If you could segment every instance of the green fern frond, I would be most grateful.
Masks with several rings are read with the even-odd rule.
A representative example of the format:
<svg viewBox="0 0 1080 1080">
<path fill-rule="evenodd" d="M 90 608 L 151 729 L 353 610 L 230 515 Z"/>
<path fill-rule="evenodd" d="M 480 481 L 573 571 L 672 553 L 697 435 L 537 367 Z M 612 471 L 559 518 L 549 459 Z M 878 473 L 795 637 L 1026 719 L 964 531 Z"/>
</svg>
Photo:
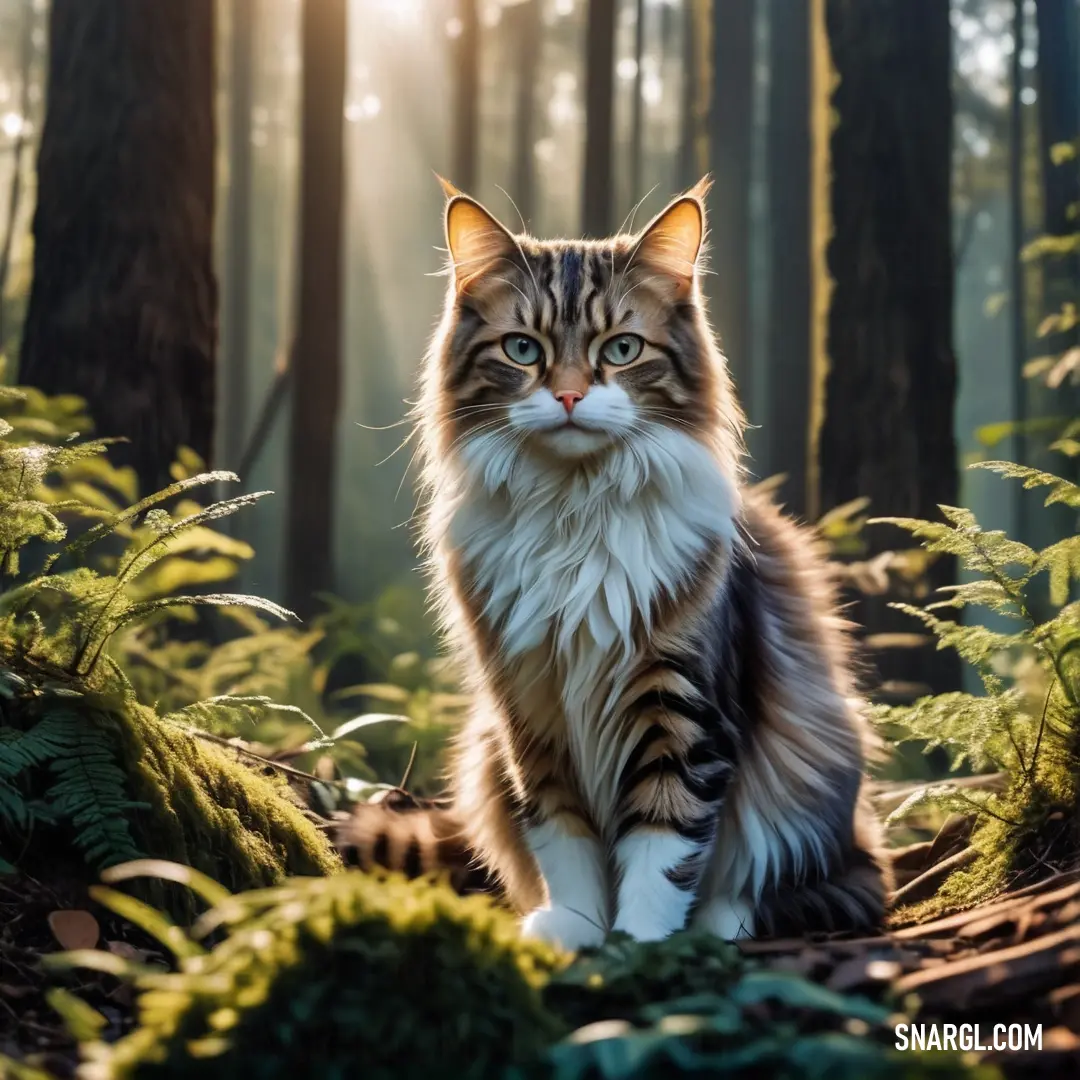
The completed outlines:
<svg viewBox="0 0 1080 1080">
<path fill-rule="evenodd" d="M 1033 489 L 1039 487 L 1050 487 L 1050 491 L 1045 500 L 1044 505 L 1049 506 L 1055 503 L 1063 503 L 1072 507 L 1080 507 L 1080 486 L 1051 473 L 1005 461 L 989 461 L 975 463 L 970 467 L 985 469 L 1005 477 L 1022 480 L 1024 489 Z"/>
<path fill-rule="evenodd" d="M 923 741 L 925 753 L 939 746 L 948 751 L 954 771 L 968 760 L 977 768 L 1015 766 L 1010 737 L 1019 715 L 1022 702 L 1019 690 L 1010 688 L 997 696 L 977 696 L 961 692 L 953 692 L 921 698 L 909 706 L 879 706 L 872 710 L 871 716 L 877 723 L 895 725 L 900 731 L 897 741 Z"/>
<path fill-rule="evenodd" d="M 874 518 L 869 524 L 890 524 L 910 532 L 916 539 L 920 539 L 927 551 L 958 556 L 967 566 L 985 573 L 990 567 L 1003 571 L 1006 566 L 1015 565 L 1029 569 L 1037 563 L 1038 553 L 1026 545 L 1010 539 L 1003 531 L 983 531 L 971 511 L 942 505 L 942 512 L 948 523 L 932 522 L 910 518 Z"/>
<path fill-rule="evenodd" d="M 64 713 L 76 730 L 77 735 L 69 751 L 54 757 L 48 765 L 55 779 L 45 792 L 45 803 L 57 819 L 69 822 L 75 831 L 74 841 L 91 865 L 100 868 L 139 857 L 139 852 L 132 839 L 127 817 L 129 811 L 149 809 L 148 804 L 131 801 L 126 792 L 127 777 L 117 763 L 116 747 L 104 717 L 96 717 L 97 723 L 89 723 L 86 714 Z"/>
<path fill-rule="evenodd" d="M 926 610 L 931 611 L 949 608 L 959 609 L 971 606 L 983 606 L 1000 614 L 1018 618 L 1022 614 L 1015 589 L 1011 590 L 1000 581 L 983 579 L 956 585 L 941 587 L 937 592 L 950 594 L 947 599 L 927 605 Z"/>
<path fill-rule="evenodd" d="M 99 868 L 128 859 L 137 850 L 130 835 L 127 812 L 146 807 L 127 798 L 125 773 L 118 767 L 116 741 L 104 720 L 66 708 L 45 706 L 46 713 L 28 729 L 0 728 L 0 819 L 25 830 L 36 819 L 53 824 L 64 823 L 71 828 L 76 846 L 82 850 L 90 864 Z M 11 783 L 22 776 L 29 788 L 34 770 L 45 769 L 51 776 L 40 800 L 30 800 Z"/>
<path fill-rule="evenodd" d="M 190 724 L 205 730 L 214 731 L 223 728 L 235 731 L 239 724 L 246 722 L 254 725 L 269 713 L 275 712 L 292 715 L 306 723 L 322 736 L 323 732 L 314 719 L 297 706 L 281 704 L 264 695 L 235 695 L 225 694 L 199 701 L 164 716 L 165 720 L 185 726 Z"/>
<path fill-rule="evenodd" d="M 239 477 L 234 473 L 227 471 L 214 471 L 197 475 L 177 482 L 136 502 L 92 528 L 68 546 L 67 551 L 72 556 L 80 555 L 95 543 L 114 532 L 119 525 L 135 520 L 142 513 L 194 488 L 211 484 L 227 482 L 239 482 Z"/>
<path fill-rule="evenodd" d="M 117 627 L 134 620 L 141 620 L 154 613 L 173 607 L 186 606 L 244 607 L 271 615 L 283 621 L 300 621 L 297 615 L 282 606 L 258 596 L 239 594 L 207 594 L 192 596 L 170 596 L 131 605 L 113 621 Z"/>
<path fill-rule="evenodd" d="M 24 829 L 31 823 L 31 811 L 25 796 L 12 784 L 6 778 L 0 777 L 0 822 L 8 821 L 19 829 Z"/>
<path fill-rule="evenodd" d="M 943 539 L 952 532 L 950 526 L 941 522 L 935 522 L 923 519 L 903 517 L 876 517 L 868 520 L 867 525 L 876 525 L 883 524 L 892 525 L 911 533 L 914 538 L 925 541 L 927 547 Z"/>
<path fill-rule="evenodd" d="M 940 619 L 931 612 L 934 605 L 924 608 L 897 602 L 888 605 L 919 620 L 936 636 L 939 649 L 952 648 L 966 661 L 977 666 L 989 666 L 998 655 L 1025 645 L 1029 640 L 1029 633 L 1025 631 L 1009 634 L 993 631 L 979 624 L 967 625 L 949 620 Z"/>
<path fill-rule="evenodd" d="M 885 823 L 889 825 L 903 821 L 918 811 L 933 809 L 950 813 L 968 814 L 989 809 L 988 805 L 995 796 L 994 791 L 959 787 L 954 784 L 939 784 L 927 784 L 913 792 L 887 816 Z"/>
<path fill-rule="evenodd" d="M 80 720 L 72 713 L 57 711 L 48 714 L 26 731 L 9 728 L 0 728 L 0 778 L 13 779 L 24 770 L 46 763 L 51 759 L 71 754 L 78 744 L 80 733 Z"/>
<path fill-rule="evenodd" d="M 1072 581 L 1080 578 L 1080 536 L 1070 536 L 1041 550 L 1034 568 L 1036 573 L 1047 572 L 1049 576 L 1050 602 L 1058 607 L 1066 603 Z"/>
</svg>

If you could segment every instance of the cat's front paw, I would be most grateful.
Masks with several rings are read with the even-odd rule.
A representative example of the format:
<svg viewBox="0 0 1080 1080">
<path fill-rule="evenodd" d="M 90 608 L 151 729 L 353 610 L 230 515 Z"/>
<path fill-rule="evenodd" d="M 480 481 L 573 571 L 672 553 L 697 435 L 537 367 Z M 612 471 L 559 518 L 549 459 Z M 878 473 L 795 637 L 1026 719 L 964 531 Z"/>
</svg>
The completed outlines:
<svg viewBox="0 0 1080 1080">
<path fill-rule="evenodd" d="M 570 951 L 574 951 L 600 945 L 606 936 L 604 926 L 569 908 L 556 906 L 536 909 L 522 920 L 522 935 L 538 938 Z"/>
</svg>

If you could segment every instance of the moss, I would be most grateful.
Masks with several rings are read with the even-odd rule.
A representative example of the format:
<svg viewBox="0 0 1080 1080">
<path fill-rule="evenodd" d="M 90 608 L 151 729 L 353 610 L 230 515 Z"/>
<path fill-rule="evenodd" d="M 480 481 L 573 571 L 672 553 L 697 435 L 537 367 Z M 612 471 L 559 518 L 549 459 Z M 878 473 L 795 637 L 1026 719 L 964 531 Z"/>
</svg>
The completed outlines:
<svg viewBox="0 0 1080 1080">
<path fill-rule="evenodd" d="M 549 947 L 519 940 L 515 920 L 484 897 L 459 898 L 447 888 L 349 872 L 326 880 L 297 881 L 243 898 L 219 910 L 231 930 L 225 942 L 178 973 L 149 980 L 138 1005 L 141 1028 L 112 1047 L 94 1046 L 80 1075 L 111 1080 L 164 1080 L 198 1074 L 202 1080 L 229 1080 L 240 1075 L 255 1080 L 317 1075 L 322 1080 L 359 1076 L 367 1080 L 470 1080 L 498 1076 L 507 1056 L 527 1061 L 562 1033 L 563 1025 L 543 1007 L 539 986 L 566 960 Z"/>
<path fill-rule="evenodd" d="M 108 769 L 119 768 L 115 783 L 125 802 L 106 803 L 104 793 L 89 791 L 116 820 L 108 823 L 115 850 L 102 852 L 89 869 L 139 854 L 192 866 L 236 891 L 277 884 L 289 875 L 322 875 L 338 871 L 342 864 L 325 834 L 291 801 L 287 786 L 275 777 L 261 775 L 224 750 L 193 737 L 137 701 L 120 676 L 111 676 L 105 667 L 92 676 L 76 677 L 28 670 L 25 661 L 9 655 L 0 662 L 6 671 L 22 666 L 22 692 L 6 701 L 0 731 L 29 731 L 60 711 L 88 733 L 96 732 L 109 752 Z M 59 817 L 49 844 L 37 837 L 17 861 L 22 869 L 45 874 L 62 859 L 66 844 L 77 845 L 79 824 Z M 53 778 L 57 757 L 52 754 L 35 766 L 19 776 L 29 796 L 40 798 Z M 181 917 L 191 914 L 189 893 L 178 889 L 144 884 L 140 890 Z"/>
<path fill-rule="evenodd" d="M 1056 865 L 1067 866 L 1075 863 L 1078 841 L 1075 808 L 1077 801 L 1074 758 L 1053 745 L 1042 753 L 1036 777 L 1018 776 L 978 820 L 969 842 L 977 854 L 971 865 L 951 872 L 934 895 L 923 901 L 895 910 L 890 920 L 897 925 L 923 922 L 974 907 L 1012 889 L 1028 885 Z"/>
<path fill-rule="evenodd" d="M 744 959 L 733 946 L 697 932 L 678 934 L 664 942 L 643 944 L 615 935 L 601 948 L 574 958 L 519 936 L 514 918 L 483 897 L 458 898 L 444 884 L 349 872 L 321 881 L 301 881 L 230 900 L 206 917 L 202 930 L 224 927 L 229 935 L 210 952 L 184 959 L 177 974 L 138 975 L 140 1028 L 111 1047 L 98 1042 L 86 1047 L 80 1080 L 223 1080 L 234 1077 L 268 1080 L 297 1076 L 383 1080 L 633 1080 L 713 1076 L 846 1080 L 994 1076 L 992 1071 L 973 1073 L 954 1055 L 897 1054 L 892 1048 L 892 1009 L 882 1004 L 835 993 L 793 974 L 765 969 Z"/>
</svg>

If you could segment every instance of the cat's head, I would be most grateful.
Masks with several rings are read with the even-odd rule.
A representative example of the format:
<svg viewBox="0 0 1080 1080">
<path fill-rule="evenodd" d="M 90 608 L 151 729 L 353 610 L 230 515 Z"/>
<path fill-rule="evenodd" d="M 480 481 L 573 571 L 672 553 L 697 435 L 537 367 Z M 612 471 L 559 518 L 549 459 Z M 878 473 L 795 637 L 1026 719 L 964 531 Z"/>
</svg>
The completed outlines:
<svg viewBox="0 0 1080 1080">
<path fill-rule="evenodd" d="M 448 456 L 478 440 L 506 454 L 528 454 L 564 466 L 664 440 L 691 439 L 719 452 L 736 469 L 743 424 L 724 364 L 705 317 L 700 285 L 707 180 L 671 202 L 642 231 L 598 241 L 541 240 L 512 233 L 479 203 L 443 182 L 448 198 L 445 217 L 450 279 L 443 319 L 428 358 L 422 414 L 431 453 Z"/>
</svg>

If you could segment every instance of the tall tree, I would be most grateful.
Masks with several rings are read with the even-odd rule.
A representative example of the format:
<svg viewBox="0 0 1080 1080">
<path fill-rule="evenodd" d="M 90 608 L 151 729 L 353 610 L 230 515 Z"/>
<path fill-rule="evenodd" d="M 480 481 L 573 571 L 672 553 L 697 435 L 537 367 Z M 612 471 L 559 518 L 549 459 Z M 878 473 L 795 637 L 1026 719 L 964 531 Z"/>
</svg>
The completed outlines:
<svg viewBox="0 0 1080 1080">
<path fill-rule="evenodd" d="M 459 0 L 460 32 L 457 36 L 455 50 L 455 95 L 453 133 L 453 183 L 466 192 L 475 192 L 478 176 L 479 142 L 479 90 L 480 30 L 477 0 Z"/>
<path fill-rule="evenodd" d="M 582 230 L 587 236 L 600 237 L 607 235 L 612 227 L 612 174 L 615 37 L 617 0 L 589 0 L 586 39 L 585 140 L 582 212 Z"/>
<path fill-rule="evenodd" d="M 229 468 L 238 468 L 246 444 L 250 401 L 249 361 L 252 247 L 252 117 L 254 82 L 254 41 L 257 0 L 231 0 L 229 99 L 229 176 L 226 215 L 228 227 L 223 285 L 224 303 L 222 396 L 230 414 L 230 422 L 224 427 L 222 455 Z"/>
<path fill-rule="evenodd" d="M 32 75 L 32 62 L 34 54 L 34 30 L 37 12 L 32 4 L 25 4 L 22 11 L 19 56 L 19 127 L 10 148 L 11 176 L 0 247 L 0 356 L 5 355 L 9 336 L 13 336 L 7 318 L 7 284 L 14 255 L 16 235 L 21 212 L 24 165 L 23 159 L 29 143 Z"/>
<path fill-rule="evenodd" d="M 540 0 L 525 0 L 507 13 L 513 16 L 517 51 L 517 75 L 512 194 L 522 218 L 526 224 L 530 223 L 535 212 L 535 98 L 542 29 L 542 13 Z"/>
<path fill-rule="evenodd" d="M 809 6 L 804 3 L 772 7 L 768 33 L 769 81 L 767 95 L 765 151 L 768 207 L 766 228 L 768 317 L 765 329 L 765 356 L 757 369 L 767 368 L 759 406 L 761 474 L 784 473 L 787 477 L 779 495 L 792 513 L 805 514 L 807 503 L 807 459 L 811 313 L 810 308 L 810 116 L 807 104 L 810 94 Z"/>
<path fill-rule="evenodd" d="M 644 101 L 643 96 L 643 67 L 645 48 L 645 0 L 635 0 L 634 73 L 632 85 L 630 152 L 630 198 L 634 202 L 644 197 L 642 178 L 643 170 Z"/>
<path fill-rule="evenodd" d="M 709 195 L 710 262 L 713 273 L 707 280 L 711 311 L 726 355 L 744 404 L 751 405 L 747 400 L 750 366 L 749 292 L 750 286 L 750 198 L 755 0 L 712 0 L 712 91 L 709 110 L 709 157 L 714 183 Z"/>
<path fill-rule="evenodd" d="M 347 59 L 347 0 L 305 0 L 302 10 L 302 104 L 298 316 L 292 368 L 292 414 L 289 453 L 289 504 L 286 538 L 286 591 L 288 604 L 301 615 L 311 614 L 316 605 L 315 594 L 332 585 L 337 418 L 343 382 L 341 369 L 344 152 L 343 122 Z"/>
<path fill-rule="evenodd" d="M 38 159 L 38 201 L 34 219 L 34 274 L 22 345 L 20 379 L 50 393 L 75 393 L 85 398 L 101 435 L 130 437 L 131 443 L 116 448 L 116 459 L 134 466 L 144 490 L 165 484 L 178 447 L 185 444 L 210 461 L 214 428 L 217 292 L 212 263 L 212 228 L 214 205 L 214 0 L 54 0 L 51 8 L 47 110 Z"/>
<path fill-rule="evenodd" d="M 1049 159 L 1051 147 L 1080 137 L 1080 10 L 1074 0 L 1036 0 L 1036 19 L 1038 34 L 1038 109 L 1043 175 L 1044 228 L 1049 235 L 1065 236 L 1076 233 L 1079 227 L 1075 218 L 1070 217 L 1070 206 L 1080 203 L 1080 164 L 1074 159 L 1055 166 Z M 1080 293 L 1080 257 L 1074 252 L 1046 265 L 1046 298 L 1049 309 L 1056 310 Z M 1063 336 L 1060 345 L 1080 343 L 1080 327 Z"/>
<path fill-rule="evenodd" d="M 824 511 L 865 495 L 874 514 L 936 518 L 939 504 L 957 504 L 956 445 L 952 428 L 957 369 L 953 348 L 953 274 L 950 191 L 952 151 L 952 44 L 948 5 L 900 0 L 817 0 L 818 13 L 823 12 L 837 81 L 823 79 L 817 84 L 830 98 L 837 119 L 828 142 L 832 177 L 829 204 L 833 233 L 827 248 L 827 263 L 834 285 L 827 311 L 824 369 L 817 372 L 822 408 L 818 411 L 816 505 Z M 923 681 L 938 689 L 956 684 L 955 656 L 927 649 L 888 651 L 875 657 L 880 674 L 888 679 Z M 855 618 L 871 632 L 912 629 L 910 622 L 886 606 L 885 597 L 862 601 Z M 899 535 L 880 526 L 867 533 L 872 552 L 889 546 Z M 931 586 L 954 581 L 954 566 L 942 559 L 931 571 Z"/>
</svg>

